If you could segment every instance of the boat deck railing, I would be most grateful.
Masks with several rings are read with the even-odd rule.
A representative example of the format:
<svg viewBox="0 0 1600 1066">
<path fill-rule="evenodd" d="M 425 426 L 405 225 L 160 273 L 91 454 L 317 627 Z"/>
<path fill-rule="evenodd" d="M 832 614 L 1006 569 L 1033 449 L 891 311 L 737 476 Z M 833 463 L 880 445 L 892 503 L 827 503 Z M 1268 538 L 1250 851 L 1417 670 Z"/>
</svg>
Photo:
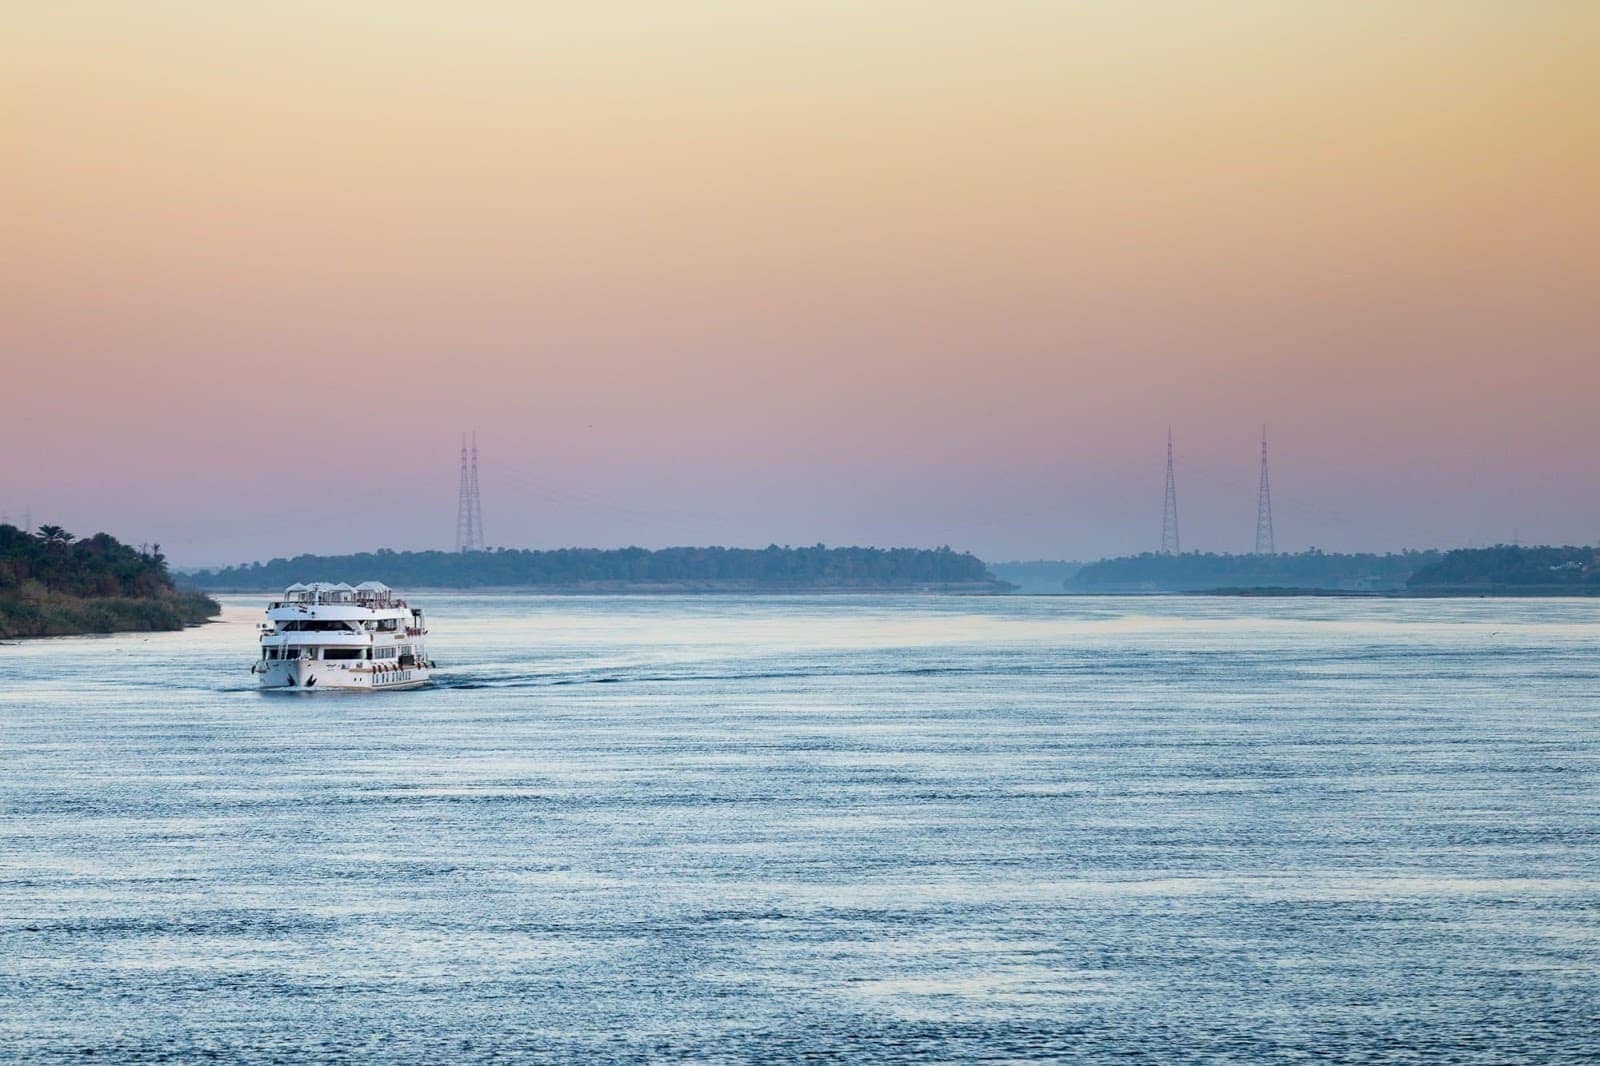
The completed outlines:
<svg viewBox="0 0 1600 1066">
<path fill-rule="evenodd" d="M 408 609 L 407 603 L 402 599 L 390 596 L 380 596 L 340 597 L 324 595 L 316 596 L 309 595 L 302 597 L 293 597 L 270 601 L 267 610 L 296 606 L 357 606 L 372 609 Z"/>
</svg>

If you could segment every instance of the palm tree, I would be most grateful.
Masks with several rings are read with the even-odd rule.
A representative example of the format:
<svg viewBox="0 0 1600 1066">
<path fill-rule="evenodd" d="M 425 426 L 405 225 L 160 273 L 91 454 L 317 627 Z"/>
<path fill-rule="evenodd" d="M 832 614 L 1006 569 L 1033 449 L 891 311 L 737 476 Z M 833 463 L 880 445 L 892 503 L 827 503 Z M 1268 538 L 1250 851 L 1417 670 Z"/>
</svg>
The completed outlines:
<svg viewBox="0 0 1600 1066">
<path fill-rule="evenodd" d="M 67 544 L 74 540 L 74 536 L 59 526 L 45 524 L 38 528 L 37 535 L 45 542 L 49 544 Z"/>
</svg>

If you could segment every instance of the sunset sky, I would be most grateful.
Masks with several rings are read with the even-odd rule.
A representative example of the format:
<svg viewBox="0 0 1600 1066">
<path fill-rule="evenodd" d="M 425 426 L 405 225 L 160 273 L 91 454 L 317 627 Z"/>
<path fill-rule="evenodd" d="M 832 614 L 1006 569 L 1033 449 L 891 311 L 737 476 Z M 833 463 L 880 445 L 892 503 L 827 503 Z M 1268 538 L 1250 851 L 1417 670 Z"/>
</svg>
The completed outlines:
<svg viewBox="0 0 1600 1066">
<path fill-rule="evenodd" d="M 707 2 L 51 2 L 0 11 L 0 511 L 164 545 L 176 563 L 206 564 L 318 551 L 451 546 L 460 431 L 478 429 L 488 542 L 508 546 L 830 543 L 953 545 L 996 559 L 1093 557 L 1159 545 L 1165 432 L 1174 431 L 1185 548 L 1248 551 L 1253 540 L 1258 432 L 1271 434 L 1279 547 L 1341 549 L 1600 539 L 1600 4 L 1573 2 Z"/>
</svg>

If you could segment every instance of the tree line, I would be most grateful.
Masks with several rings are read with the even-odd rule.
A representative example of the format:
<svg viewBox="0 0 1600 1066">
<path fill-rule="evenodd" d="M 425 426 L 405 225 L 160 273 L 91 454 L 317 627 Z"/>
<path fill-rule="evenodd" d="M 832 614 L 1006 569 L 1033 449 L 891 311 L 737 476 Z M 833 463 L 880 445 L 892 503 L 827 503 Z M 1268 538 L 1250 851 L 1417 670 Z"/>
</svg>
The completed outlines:
<svg viewBox="0 0 1600 1066">
<path fill-rule="evenodd" d="M 1413 574 L 1407 584 L 1412 591 L 1437 594 L 1499 593 L 1503 594 L 1600 595 L 1600 549 L 1593 547 L 1563 546 L 1526 547 L 1511 545 L 1501 545 L 1488 548 L 1452 550 Z"/>
<path fill-rule="evenodd" d="M 56 525 L 43 525 L 31 534 L 12 525 L 0 525 L 0 592 L 21 590 L 31 582 L 47 593 L 81 597 L 111 597 L 154 598 L 172 590 L 174 584 L 159 545 L 149 549 L 136 549 L 103 532 L 81 539 Z"/>
<path fill-rule="evenodd" d="M 1201 553 L 1169 554 L 1151 553 L 1103 560 L 1084 566 L 1067 582 L 1070 589 L 1081 592 L 1184 592 L 1289 589 L 1410 593 L 1424 595 L 1500 594 L 1551 595 L 1600 595 L 1600 548 L 1500 545 L 1483 549 L 1416 550 L 1384 554 L 1333 554 L 1314 550 L 1293 554 L 1238 555 Z"/>
<path fill-rule="evenodd" d="M 764 549 L 709 547 L 526 550 L 501 549 L 479 552 L 411 551 L 382 550 L 346 555 L 304 555 L 194 572 L 185 579 L 200 588 L 214 590 L 273 590 L 301 580 L 377 580 L 398 588 L 471 588 L 547 586 L 716 586 L 773 589 L 877 589 L 959 585 L 999 590 L 1005 588 L 976 556 L 944 547 L 933 549 L 854 547 L 829 547 L 819 544 L 807 547 L 769 546 Z"/>
<path fill-rule="evenodd" d="M 1068 587 L 1081 592 L 1147 591 L 1172 592 L 1273 588 L 1360 591 L 1401 591 L 1415 572 L 1440 558 L 1439 551 L 1407 551 L 1396 553 L 1327 553 L 1314 549 L 1305 552 L 1272 554 L 1152 553 L 1103 560 L 1083 566 L 1071 579 Z"/>
</svg>

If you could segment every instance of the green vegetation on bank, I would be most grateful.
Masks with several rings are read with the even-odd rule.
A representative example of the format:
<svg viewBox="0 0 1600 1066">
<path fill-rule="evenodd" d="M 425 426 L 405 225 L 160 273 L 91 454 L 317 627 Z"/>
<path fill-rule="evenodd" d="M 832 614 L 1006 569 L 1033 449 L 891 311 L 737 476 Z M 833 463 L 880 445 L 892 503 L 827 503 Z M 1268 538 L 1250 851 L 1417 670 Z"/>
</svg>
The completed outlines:
<svg viewBox="0 0 1600 1066">
<path fill-rule="evenodd" d="M 205 590 L 275 591 L 299 580 L 377 580 L 398 588 L 546 588 L 575 591 L 643 590 L 678 591 L 865 591 L 930 589 L 993 592 L 1009 589 L 977 557 L 945 547 L 936 549 L 829 547 L 820 544 L 801 548 L 770 546 L 764 549 L 712 547 L 528 550 L 503 549 L 464 553 L 438 551 L 398 552 L 389 550 L 341 556 L 310 555 L 194 572 L 185 579 Z"/>
<path fill-rule="evenodd" d="M 1415 572 L 1406 583 L 1410 592 L 1426 595 L 1600 595 L 1600 547 L 1526 547 L 1501 545 L 1492 548 L 1453 550 Z"/>
<path fill-rule="evenodd" d="M 1167 555 L 1153 553 L 1104 560 L 1084 566 L 1068 581 L 1069 590 L 1082 593 L 1223 592 L 1235 594 L 1374 593 L 1425 595 L 1600 595 L 1600 549 L 1589 547 L 1526 547 L 1503 545 L 1489 548 L 1373 554 L 1330 554 L 1314 550 L 1298 554 L 1250 555 L 1187 554 Z"/>
<path fill-rule="evenodd" d="M 1306 590 L 1353 592 L 1395 592 L 1405 590 L 1410 576 L 1442 557 L 1438 551 L 1410 551 L 1386 554 L 1332 554 L 1314 550 L 1295 554 L 1239 555 L 1206 553 L 1164 554 L 1153 553 L 1103 560 L 1083 566 L 1068 583 L 1072 591 L 1091 593 L 1248 591 L 1269 589 L 1277 591 Z"/>
<path fill-rule="evenodd" d="M 34 534 L 0 523 L 0 638 L 48 636 L 125 631 L 173 630 L 205 621 L 219 612 L 220 605 L 202 594 L 177 590 L 158 546 L 147 551 L 133 548 L 102 532 L 80 540 L 57 526 L 43 526 Z"/>
</svg>

